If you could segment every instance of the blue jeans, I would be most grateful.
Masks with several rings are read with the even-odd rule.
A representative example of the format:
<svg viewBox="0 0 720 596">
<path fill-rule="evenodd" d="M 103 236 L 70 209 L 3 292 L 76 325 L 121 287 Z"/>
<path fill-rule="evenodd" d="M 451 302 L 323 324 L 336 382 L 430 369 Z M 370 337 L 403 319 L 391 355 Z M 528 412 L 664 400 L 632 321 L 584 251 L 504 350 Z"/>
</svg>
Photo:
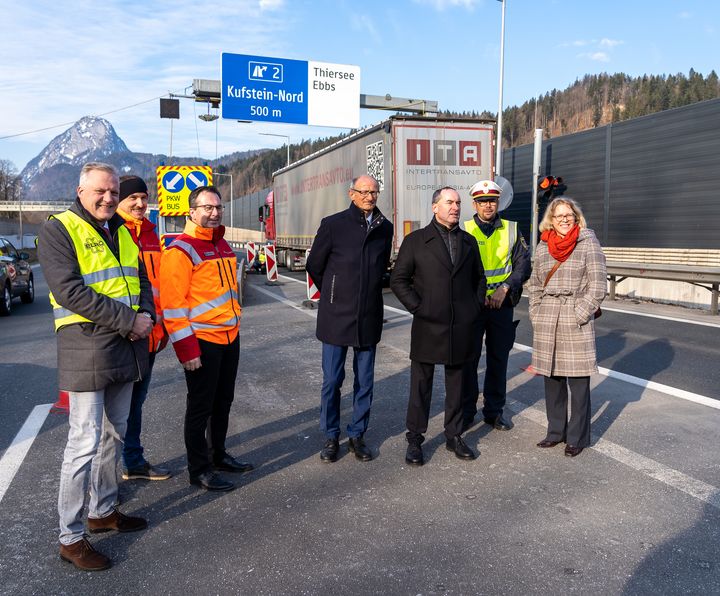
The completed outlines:
<svg viewBox="0 0 720 596">
<path fill-rule="evenodd" d="M 120 447 L 125 433 L 132 392 L 133 383 L 120 383 L 107 386 L 104 390 L 85 392 L 69 392 L 69 432 L 61 470 L 58 506 L 60 534 L 59 539 L 62 544 L 69 545 L 82 539 L 84 535 L 83 513 L 88 486 L 90 494 L 88 515 L 96 519 L 110 515 L 117 503 L 118 491 L 117 464 L 120 458 Z"/>
<path fill-rule="evenodd" d="M 152 352 L 149 355 L 149 367 L 147 375 L 140 381 L 134 383 L 130 408 L 122 453 L 123 464 L 126 470 L 140 469 L 147 463 L 143 455 L 143 449 L 140 438 L 142 427 L 142 408 L 147 396 L 149 386 L 151 379 L 152 370 L 156 354 Z"/>
<path fill-rule="evenodd" d="M 340 406 L 341 390 L 345 375 L 344 369 L 348 346 L 337 346 L 323 342 L 322 347 L 322 359 L 323 381 L 321 393 L 321 403 L 320 426 L 327 438 L 337 439 L 340 434 Z M 365 348 L 353 348 L 353 370 L 354 374 L 353 397 L 353 410 L 352 419 L 347 428 L 348 437 L 357 438 L 364 434 L 368 426 L 373 395 L 374 377 L 374 366 L 376 351 L 376 345 Z"/>
</svg>

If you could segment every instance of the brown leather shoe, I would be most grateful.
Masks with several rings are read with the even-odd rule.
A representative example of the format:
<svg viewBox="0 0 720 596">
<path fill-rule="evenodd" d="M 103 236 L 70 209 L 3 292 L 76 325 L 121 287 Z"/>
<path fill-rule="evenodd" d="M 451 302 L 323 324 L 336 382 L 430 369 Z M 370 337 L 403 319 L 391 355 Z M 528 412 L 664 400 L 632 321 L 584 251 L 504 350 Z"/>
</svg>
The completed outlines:
<svg viewBox="0 0 720 596">
<path fill-rule="evenodd" d="M 90 533 L 100 533 L 115 530 L 119 532 L 130 532 L 147 529 L 147 522 L 144 518 L 126 516 L 116 509 L 110 515 L 102 518 L 92 518 L 88 517 L 88 529 Z"/>
<path fill-rule="evenodd" d="M 69 545 L 65 545 L 61 543 L 59 554 L 61 559 L 72 564 L 78 569 L 85 571 L 97 571 L 109 569 L 111 565 L 110 559 L 101 553 L 94 549 L 87 539 L 83 539 Z"/>
</svg>

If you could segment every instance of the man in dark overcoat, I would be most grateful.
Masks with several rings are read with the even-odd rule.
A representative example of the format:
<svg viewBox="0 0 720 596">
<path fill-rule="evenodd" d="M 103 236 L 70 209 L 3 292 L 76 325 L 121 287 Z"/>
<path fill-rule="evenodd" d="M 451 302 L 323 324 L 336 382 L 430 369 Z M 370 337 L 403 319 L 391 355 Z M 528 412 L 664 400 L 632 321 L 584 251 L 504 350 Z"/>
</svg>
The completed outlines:
<svg viewBox="0 0 720 596">
<path fill-rule="evenodd" d="M 368 174 L 354 178 L 348 191 L 351 202 L 348 209 L 322 219 L 307 260 L 306 269 L 321 293 L 317 321 L 316 336 L 322 343 L 322 381 L 320 426 L 326 438 L 320 457 L 323 462 L 335 462 L 338 456 L 340 428 L 340 401 L 346 355 L 349 347 L 353 348 L 354 391 L 352 421 L 347 425 L 348 447 L 360 461 L 370 461 L 373 455 L 363 438 L 368 426 L 373 394 L 376 346 L 381 337 L 383 317 L 382 281 L 389 263 L 393 234 L 393 224 L 385 218 L 376 205 L 379 193 L 379 182 Z"/>
<path fill-rule="evenodd" d="M 449 186 L 436 190 L 432 199 L 433 220 L 425 228 L 415 231 L 404 239 L 391 278 L 391 289 L 413 317 L 410 354 L 411 364 L 410 394 L 406 419 L 408 448 L 405 461 L 412 465 L 422 465 L 424 461 L 421 447 L 428 424 L 435 364 L 444 364 L 446 393 L 444 425 L 447 449 L 461 459 L 474 459 L 476 455 L 460 436 L 463 430 L 462 375 L 463 365 L 474 357 L 475 339 L 481 306 L 477 297 L 484 294 L 486 282 L 476 243 L 472 236 L 459 228 L 460 198 L 456 190 Z"/>
</svg>

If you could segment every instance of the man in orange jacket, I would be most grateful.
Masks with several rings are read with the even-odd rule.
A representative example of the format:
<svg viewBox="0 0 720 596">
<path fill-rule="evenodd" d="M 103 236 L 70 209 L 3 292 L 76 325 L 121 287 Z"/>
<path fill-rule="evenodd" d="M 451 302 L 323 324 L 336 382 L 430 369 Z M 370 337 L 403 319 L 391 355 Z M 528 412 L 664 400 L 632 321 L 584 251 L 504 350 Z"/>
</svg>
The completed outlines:
<svg viewBox="0 0 720 596">
<path fill-rule="evenodd" d="M 238 338 L 241 310 L 238 298 L 237 261 L 234 253 L 223 237 L 225 228 L 221 224 L 223 208 L 219 191 L 213 186 L 194 189 L 189 195 L 190 215 L 184 231 L 163 254 L 160 276 L 160 294 L 165 324 L 177 356 L 184 368 L 188 390 L 184 430 L 190 483 L 211 491 L 233 490 L 234 484 L 214 471 L 245 472 L 253 469 L 252 464 L 238 461 L 226 452 L 225 445 L 230 408 L 233 400 L 239 357 L 239 342 Z"/>
<path fill-rule="evenodd" d="M 128 175 L 120 177 L 120 201 L 116 212 L 125 220 L 125 224 L 139 249 L 140 255 L 151 283 L 156 313 L 156 321 L 149 339 L 149 372 L 143 379 L 134 383 L 129 416 L 122 450 L 123 468 L 122 478 L 126 480 L 133 479 L 164 480 L 171 477 L 171 473 L 166 468 L 152 465 L 145 459 L 140 438 L 142 423 L 142 408 L 147 396 L 153 366 L 156 354 L 166 346 L 168 337 L 163 325 L 159 296 L 160 244 L 155 229 L 156 225 L 145 218 L 148 202 L 148 190 L 145 181 L 141 177 Z"/>
</svg>

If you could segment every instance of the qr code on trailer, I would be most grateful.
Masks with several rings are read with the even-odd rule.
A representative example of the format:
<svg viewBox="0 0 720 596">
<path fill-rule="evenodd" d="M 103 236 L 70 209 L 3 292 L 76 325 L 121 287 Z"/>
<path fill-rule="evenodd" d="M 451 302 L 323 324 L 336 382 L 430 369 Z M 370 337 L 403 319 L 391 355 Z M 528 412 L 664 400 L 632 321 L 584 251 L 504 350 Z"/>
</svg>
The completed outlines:
<svg viewBox="0 0 720 596">
<path fill-rule="evenodd" d="M 378 182 L 380 191 L 384 190 L 384 162 L 383 141 L 379 141 L 366 146 L 367 158 L 367 170 L 368 174 L 374 177 Z"/>
</svg>

